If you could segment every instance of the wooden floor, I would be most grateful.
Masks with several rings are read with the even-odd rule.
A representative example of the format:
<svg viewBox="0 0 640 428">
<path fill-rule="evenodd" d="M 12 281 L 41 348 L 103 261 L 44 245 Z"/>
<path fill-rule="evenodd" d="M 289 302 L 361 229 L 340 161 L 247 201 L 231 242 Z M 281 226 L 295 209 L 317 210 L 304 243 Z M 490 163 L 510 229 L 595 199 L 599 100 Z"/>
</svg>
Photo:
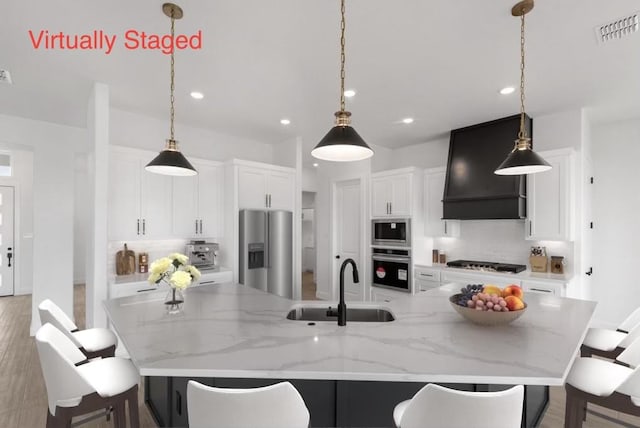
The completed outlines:
<svg viewBox="0 0 640 428">
<path fill-rule="evenodd" d="M 25 428 L 45 426 L 47 407 L 46 391 L 40 368 L 38 356 L 34 340 L 28 335 L 31 317 L 31 296 L 26 296 L 4 297 L 0 298 L 0 427 L 5 428 L 18 427 Z M 562 428 L 564 421 L 564 388 L 554 386 L 551 390 L 551 402 L 540 427 L 546 428 Z M 583 427 L 587 428 L 616 428 L 621 426 L 640 427 L 640 418 L 628 416 L 594 406 L 589 408 L 609 416 L 622 420 L 623 424 L 614 423 L 590 413 Z M 76 286 L 74 292 L 75 301 L 74 310 L 76 322 L 80 328 L 84 328 L 84 286 Z M 156 426 L 142 399 L 142 384 L 141 382 L 140 407 L 141 427 L 152 427 Z M 84 427 L 112 427 L 112 423 L 101 418 L 82 426 Z"/>
</svg>

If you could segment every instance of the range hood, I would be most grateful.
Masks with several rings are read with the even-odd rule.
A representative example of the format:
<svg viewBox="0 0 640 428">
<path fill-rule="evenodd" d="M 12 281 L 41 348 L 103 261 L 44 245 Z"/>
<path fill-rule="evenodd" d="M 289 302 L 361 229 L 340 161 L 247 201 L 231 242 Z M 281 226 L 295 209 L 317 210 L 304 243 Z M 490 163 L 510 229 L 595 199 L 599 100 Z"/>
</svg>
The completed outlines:
<svg viewBox="0 0 640 428">
<path fill-rule="evenodd" d="M 451 131 L 443 204 L 443 218 L 467 220 L 478 219 L 523 219 L 526 215 L 526 175 L 508 176 L 497 175 L 493 173 L 513 148 L 519 130 L 520 114 Z M 528 135 L 532 137 L 532 119 L 526 115 L 525 125 Z"/>
</svg>

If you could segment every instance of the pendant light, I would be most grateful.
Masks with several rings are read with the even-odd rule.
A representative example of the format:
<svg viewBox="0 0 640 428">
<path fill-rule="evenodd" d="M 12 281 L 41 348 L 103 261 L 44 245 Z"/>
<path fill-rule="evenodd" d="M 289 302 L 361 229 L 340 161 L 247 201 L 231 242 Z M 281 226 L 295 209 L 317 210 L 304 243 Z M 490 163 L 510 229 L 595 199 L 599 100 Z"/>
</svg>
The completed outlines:
<svg viewBox="0 0 640 428">
<path fill-rule="evenodd" d="M 174 118 L 175 114 L 174 103 L 174 91 L 175 87 L 174 83 L 175 73 L 174 49 L 172 49 L 170 55 L 171 59 L 170 88 L 170 137 L 166 142 L 165 149 L 159 153 L 159 155 L 146 165 L 145 170 L 154 173 L 176 176 L 192 176 L 198 174 L 195 169 L 178 149 L 178 143 L 174 137 Z M 174 30 L 175 20 L 183 17 L 183 10 L 178 6 L 171 3 L 165 3 L 162 7 L 164 14 L 171 18 L 171 38 L 174 39 Z"/>
<path fill-rule="evenodd" d="M 552 166 L 532 150 L 531 143 L 531 139 L 527 135 L 525 127 L 524 89 L 525 47 L 525 15 L 533 9 L 534 5 L 534 0 L 523 0 L 516 4 L 511 11 L 512 15 L 521 18 L 521 60 L 520 67 L 521 75 L 520 90 L 521 112 L 520 128 L 514 148 L 511 152 L 495 171 L 494 173 L 498 175 L 514 175 L 531 174 L 550 170 Z"/>
<path fill-rule="evenodd" d="M 341 50 L 340 89 L 340 111 L 335 113 L 335 125 L 314 148 L 311 153 L 313 157 L 324 160 L 341 162 L 362 160 L 371 157 L 374 152 L 350 125 L 351 121 L 351 113 L 345 110 L 345 27 L 345 0 L 341 0 L 341 36 L 340 40 Z"/>
</svg>

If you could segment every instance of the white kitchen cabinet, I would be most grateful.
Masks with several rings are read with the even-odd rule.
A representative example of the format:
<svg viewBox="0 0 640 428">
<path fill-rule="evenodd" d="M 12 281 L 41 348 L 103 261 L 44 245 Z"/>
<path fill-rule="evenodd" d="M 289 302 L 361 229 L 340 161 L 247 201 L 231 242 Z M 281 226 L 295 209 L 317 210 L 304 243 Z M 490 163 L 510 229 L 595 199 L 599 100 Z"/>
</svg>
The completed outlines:
<svg viewBox="0 0 640 428">
<path fill-rule="evenodd" d="M 526 240 L 544 240 L 573 241 L 574 191 L 574 169 L 575 155 L 572 149 L 563 149 L 538 153 L 553 167 L 549 171 L 527 175 L 527 211 Z"/>
<path fill-rule="evenodd" d="M 409 294 L 405 292 L 402 292 L 385 289 L 384 288 L 372 287 L 371 291 L 372 301 L 377 302 L 389 302 L 396 299 L 409 296 Z"/>
<path fill-rule="evenodd" d="M 218 238 L 222 236 L 222 207 L 223 199 L 222 194 L 224 175 L 223 168 L 216 162 L 197 160 L 190 160 L 198 172 L 198 175 L 191 177 L 173 177 L 173 234 L 177 237 L 213 237 Z"/>
<path fill-rule="evenodd" d="M 372 175 L 371 202 L 371 213 L 372 217 L 411 217 L 414 209 L 413 205 L 415 201 L 412 195 L 416 173 L 415 168 L 404 168 L 404 169 L 389 171 L 378 173 Z"/>
<path fill-rule="evenodd" d="M 294 209 L 295 187 L 295 176 L 293 171 L 285 171 L 280 168 L 271 170 L 264 168 L 257 168 L 242 165 L 238 167 L 238 203 L 239 209 L 278 209 L 291 211 Z"/>
<path fill-rule="evenodd" d="M 109 214 L 108 219 L 109 239 L 116 240 L 155 239 L 171 237 L 172 209 L 172 177 L 150 173 L 143 168 L 157 153 L 121 148 L 112 148 L 109 166 Z"/>
<path fill-rule="evenodd" d="M 491 284 L 502 288 L 512 284 L 521 286 L 521 280 L 517 278 L 511 278 L 507 276 L 494 276 L 469 272 L 470 273 L 462 272 L 441 272 L 441 283 L 443 284 L 454 282 L 458 283 L 462 286 L 470 284 L 485 284 L 483 285 Z"/>
<path fill-rule="evenodd" d="M 414 272 L 414 289 L 418 292 L 427 291 L 431 289 L 436 288 L 440 286 L 441 274 L 441 270 L 425 267 L 415 267 Z"/>
<path fill-rule="evenodd" d="M 535 293 L 539 293 L 548 294 L 556 296 L 565 296 L 564 288 L 563 284 L 561 284 L 550 282 L 542 281 L 522 280 L 522 287 L 525 293 L 531 292 Z"/>
<path fill-rule="evenodd" d="M 443 213 L 443 200 L 446 176 L 446 167 L 426 169 L 424 180 L 424 197 L 425 235 L 433 237 L 459 237 L 460 233 L 460 220 L 446 220 L 442 219 Z"/>
</svg>

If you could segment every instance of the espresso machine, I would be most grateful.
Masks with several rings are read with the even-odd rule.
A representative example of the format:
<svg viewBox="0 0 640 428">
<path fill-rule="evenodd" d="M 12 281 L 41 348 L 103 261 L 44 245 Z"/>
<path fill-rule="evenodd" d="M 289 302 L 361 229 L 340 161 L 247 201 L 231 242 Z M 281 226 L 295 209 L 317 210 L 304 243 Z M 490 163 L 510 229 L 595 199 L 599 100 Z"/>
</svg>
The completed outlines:
<svg viewBox="0 0 640 428">
<path fill-rule="evenodd" d="M 219 269 L 217 257 L 218 258 L 219 244 L 215 243 L 207 242 L 200 240 L 192 240 L 190 243 L 186 245 L 186 254 L 189 258 L 189 263 L 202 271 L 210 271 Z"/>
</svg>

